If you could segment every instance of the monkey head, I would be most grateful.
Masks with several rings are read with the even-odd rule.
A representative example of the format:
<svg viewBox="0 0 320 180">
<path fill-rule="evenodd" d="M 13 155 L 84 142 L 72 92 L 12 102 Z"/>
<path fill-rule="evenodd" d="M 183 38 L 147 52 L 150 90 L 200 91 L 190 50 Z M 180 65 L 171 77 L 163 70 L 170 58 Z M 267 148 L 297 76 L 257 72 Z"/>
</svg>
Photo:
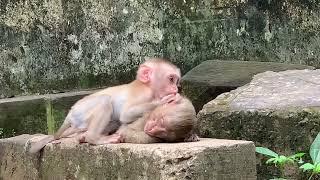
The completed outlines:
<svg viewBox="0 0 320 180">
<path fill-rule="evenodd" d="M 181 76 L 180 69 L 167 60 L 165 59 L 155 58 L 157 59 L 152 59 L 147 61 L 141 65 L 140 66 L 137 73 L 137 79 L 143 83 L 148 84 L 154 92 L 154 96 L 159 99 L 163 98 L 165 96 L 178 93 L 178 87 L 180 82 Z"/>
<path fill-rule="evenodd" d="M 183 140 L 194 127 L 196 124 L 197 119 L 196 118 L 196 113 L 192 104 L 187 98 L 181 98 L 180 100 L 165 104 L 158 107 L 150 113 L 149 118 L 146 123 L 144 129 L 145 133 L 151 136 L 159 138 L 164 140 L 168 142 L 173 142 Z"/>
</svg>

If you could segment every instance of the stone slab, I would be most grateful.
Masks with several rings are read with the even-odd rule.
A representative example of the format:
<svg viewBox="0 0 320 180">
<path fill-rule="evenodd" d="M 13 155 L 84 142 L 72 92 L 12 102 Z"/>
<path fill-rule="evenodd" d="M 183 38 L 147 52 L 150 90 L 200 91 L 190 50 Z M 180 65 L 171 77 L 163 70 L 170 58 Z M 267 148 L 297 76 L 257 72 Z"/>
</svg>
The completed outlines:
<svg viewBox="0 0 320 180">
<path fill-rule="evenodd" d="M 175 179 L 206 179 L 227 180 L 232 179 L 236 180 L 243 179 L 250 180 L 256 178 L 254 143 L 247 141 L 241 141 L 217 139 L 209 139 L 203 138 L 199 142 L 185 143 L 173 143 L 169 144 L 165 143 L 151 144 L 113 144 L 97 146 L 90 146 L 86 144 L 79 145 L 70 139 L 66 139 L 60 144 L 50 144 L 46 146 L 41 155 L 39 154 L 32 156 L 23 152 L 24 143 L 31 135 L 23 135 L 15 137 L 0 140 L 0 179 L 88 179 L 158 179 L 162 180 Z"/>
<path fill-rule="evenodd" d="M 277 72 L 292 69 L 314 69 L 313 67 L 304 65 L 269 62 L 241 61 L 212 60 L 209 60 L 202 63 L 191 70 L 183 76 L 182 81 L 182 90 L 184 94 L 192 100 L 197 111 L 198 111 L 202 108 L 204 104 L 210 101 L 222 93 L 227 92 L 236 88 L 244 85 L 250 82 L 255 74 L 261 73 L 267 71 L 272 71 Z"/>
</svg>

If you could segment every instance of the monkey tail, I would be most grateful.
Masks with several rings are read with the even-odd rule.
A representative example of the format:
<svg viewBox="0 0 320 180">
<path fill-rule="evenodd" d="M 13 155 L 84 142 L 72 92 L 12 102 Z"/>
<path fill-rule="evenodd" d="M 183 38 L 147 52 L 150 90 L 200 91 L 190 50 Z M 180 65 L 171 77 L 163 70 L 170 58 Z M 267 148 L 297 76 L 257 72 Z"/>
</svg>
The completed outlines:
<svg viewBox="0 0 320 180">
<path fill-rule="evenodd" d="M 28 152 L 33 154 L 38 152 L 42 149 L 49 143 L 53 141 L 61 138 L 61 136 L 67 128 L 68 129 L 71 125 L 70 121 L 67 116 L 67 118 L 57 132 L 53 135 L 47 135 L 47 137 L 42 138 L 41 136 L 40 138 L 42 139 L 38 140 L 39 138 L 39 136 L 35 137 L 34 137 L 28 140 L 25 144 L 24 148 L 25 152 Z M 33 142 L 34 141 L 36 142 Z"/>
<path fill-rule="evenodd" d="M 49 143 L 53 141 L 54 140 L 55 140 L 53 135 L 48 135 L 48 136 L 43 138 L 39 140 L 38 141 L 39 137 L 35 137 L 30 139 L 26 142 L 25 147 L 24 146 L 25 151 L 33 154 L 38 152 L 43 148 Z M 32 141 L 36 141 L 37 142 L 32 142 Z"/>
</svg>

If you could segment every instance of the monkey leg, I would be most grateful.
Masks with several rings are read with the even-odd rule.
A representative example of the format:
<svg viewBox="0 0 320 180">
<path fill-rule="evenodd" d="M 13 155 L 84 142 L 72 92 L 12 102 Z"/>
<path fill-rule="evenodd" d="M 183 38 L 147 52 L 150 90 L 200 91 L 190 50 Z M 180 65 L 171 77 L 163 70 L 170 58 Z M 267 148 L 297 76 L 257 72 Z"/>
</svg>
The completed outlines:
<svg viewBox="0 0 320 180">
<path fill-rule="evenodd" d="M 76 134 L 81 133 L 87 131 L 87 130 L 86 128 L 82 129 L 80 129 L 75 127 L 71 127 L 67 129 L 61 134 L 60 138 L 72 137 L 73 136 L 78 135 Z"/>
<path fill-rule="evenodd" d="M 87 129 L 80 129 L 75 127 L 71 127 L 69 128 L 63 132 L 63 133 L 60 137 L 59 139 L 56 139 L 50 143 L 55 144 L 61 143 L 62 140 L 60 139 L 65 138 L 76 138 L 76 140 L 79 135 L 80 134 L 84 133 Z"/>
<path fill-rule="evenodd" d="M 123 140 L 122 136 L 119 134 L 111 134 L 113 135 L 99 137 L 101 138 L 97 141 L 101 144 L 112 143 L 121 143 Z"/>
<path fill-rule="evenodd" d="M 110 96 L 106 95 L 100 95 L 98 96 L 88 96 L 80 100 L 73 106 L 72 107 L 68 114 L 64 123 L 62 126 L 70 124 L 69 127 L 71 126 L 80 129 L 85 129 L 87 130 L 89 125 L 92 118 L 95 114 L 99 113 L 100 107 L 109 102 L 111 103 L 110 98 L 111 100 Z M 62 134 L 62 133 L 63 132 L 59 133 Z"/>
<path fill-rule="evenodd" d="M 109 126 L 112 119 L 113 107 L 112 103 L 111 98 L 110 96 L 100 96 L 100 102 L 96 104 L 95 108 L 91 111 L 92 115 L 89 122 L 90 122 L 88 128 L 87 132 L 85 135 L 85 141 L 91 144 L 98 144 L 98 141 L 100 137 L 101 137 L 105 130 Z"/>
<path fill-rule="evenodd" d="M 119 134 L 115 134 L 117 133 L 107 136 L 100 136 L 100 138 L 96 141 L 95 145 L 110 144 L 120 143 L 123 142 L 123 139 L 121 135 Z"/>
<path fill-rule="evenodd" d="M 100 138 L 95 141 L 95 145 L 109 144 L 112 143 L 120 143 L 124 140 L 123 139 L 120 134 L 114 134 L 110 135 L 103 135 L 99 137 Z M 87 133 L 85 131 L 84 133 L 78 134 L 79 135 L 75 137 L 79 143 L 87 143 L 86 137 Z"/>
</svg>

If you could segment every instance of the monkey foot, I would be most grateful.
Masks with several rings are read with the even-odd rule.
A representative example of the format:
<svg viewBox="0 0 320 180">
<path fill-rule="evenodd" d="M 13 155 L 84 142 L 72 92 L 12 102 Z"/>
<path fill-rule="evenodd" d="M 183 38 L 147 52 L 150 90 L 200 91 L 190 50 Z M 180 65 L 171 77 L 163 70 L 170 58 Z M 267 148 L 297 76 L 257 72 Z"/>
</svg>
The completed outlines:
<svg viewBox="0 0 320 180">
<path fill-rule="evenodd" d="M 86 139 L 86 134 L 88 133 L 84 132 L 86 133 L 82 133 L 78 135 L 75 137 L 78 142 L 81 143 L 86 143 L 87 142 Z"/>
<path fill-rule="evenodd" d="M 108 136 L 102 136 L 98 139 L 100 140 L 95 141 L 94 143 L 90 142 L 86 139 L 87 133 L 81 133 L 83 134 L 79 134 L 76 138 L 77 139 L 79 143 L 88 143 L 94 145 L 110 144 L 121 143 L 123 140 L 124 139 L 120 136 L 122 135 L 117 134 L 113 134 Z"/>
<path fill-rule="evenodd" d="M 113 135 L 105 136 L 101 136 L 97 142 L 94 144 L 97 145 L 110 144 L 114 144 L 121 143 L 123 141 L 123 137 L 122 139 L 121 135 L 117 134 L 111 134 Z"/>
<path fill-rule="evenodd" d="M 86 143 L 86 140 L 84 135 L 81 135 L 77 137 L 78 142 L 81 143 Z"/>
<path fill-rule="evenodd" d="M 105 140 L 106 143 L 121 143 L 123 140 L 121 136 L 122 135 L 117 134 L 113 134 L 109 136 L 105 136 L 107 137 Z"/>
</svg>

